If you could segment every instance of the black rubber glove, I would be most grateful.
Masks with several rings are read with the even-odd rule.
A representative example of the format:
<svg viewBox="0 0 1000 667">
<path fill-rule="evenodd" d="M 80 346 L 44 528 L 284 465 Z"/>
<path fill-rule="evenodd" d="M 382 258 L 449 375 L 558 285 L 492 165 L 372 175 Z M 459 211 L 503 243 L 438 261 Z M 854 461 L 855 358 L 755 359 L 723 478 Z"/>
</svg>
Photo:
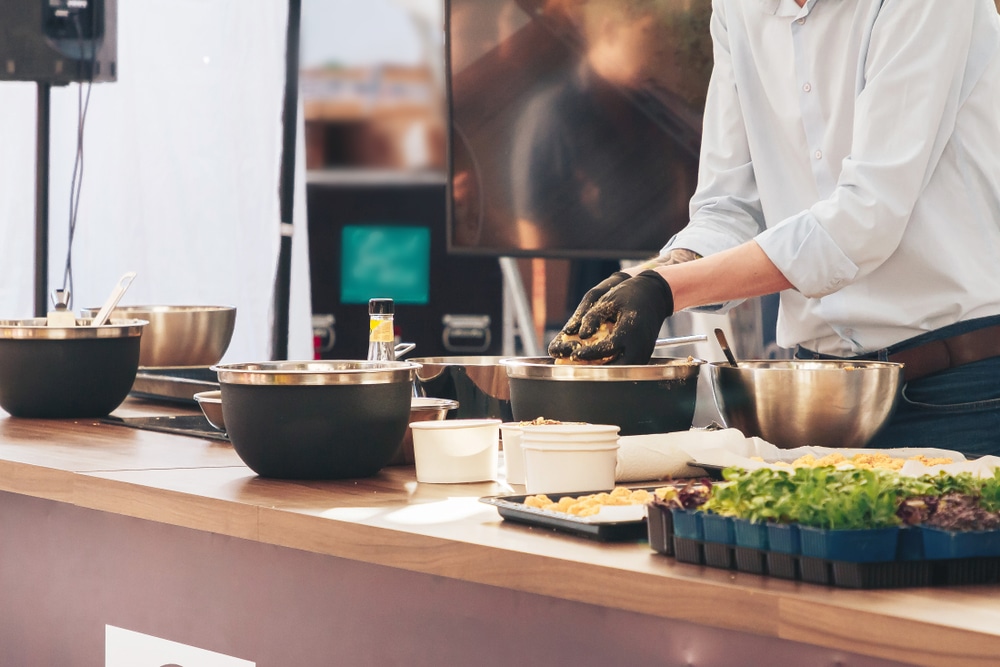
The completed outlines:
<svg viewBox="0 0 1000 667">
<path fill-rule="evenodd" d="M 576 359 L 587 361 L 609 359 L 608 363 L 623 365 L 646 365 L 652 356 L 658 334 L 665 318 L 673 314 L 673 297 L 671 288 L 665 279 L 655 271 L 647 270 L 619 284 L 610 290 L 583 316 L 579 329 L 579 334 L 583 342 L 573 355 Z M 586 339 L 592 336 L 605 321 L 613 323 L 613 330 L 606 338 L 591 345 L 586 345 Z"/>
<path fill-rule="evenodd" d="M 548 346 L 548 353 L 553 357 L 569 357 L 581 344 L 577 341 L 569 341 L 566 336 L 576 336 L 579 332 L 582 319 L 598 300 L 614 287 L 629 279 L 630 275 L 624 272 L 616 272 L 586 292 L 580 303 L 563 328 L 553 339 Z"/>
</svg>

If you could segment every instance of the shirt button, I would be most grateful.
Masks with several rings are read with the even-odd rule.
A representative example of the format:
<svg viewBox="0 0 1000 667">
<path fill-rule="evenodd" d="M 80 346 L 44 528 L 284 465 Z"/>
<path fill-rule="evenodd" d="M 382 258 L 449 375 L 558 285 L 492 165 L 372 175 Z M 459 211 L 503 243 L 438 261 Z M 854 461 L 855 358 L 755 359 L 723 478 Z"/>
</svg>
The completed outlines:
<svg viewBox="0 0 1000 667">
<path fill-rule="evenodd" d="M 815 159 L 820 160 L 818 159 L 822 159 L 823 155 L 822 151 L 820 150 L 816 150 L 814 154 Z"/>
<path fill-rule="evenodd" d="M 809 92 L 810 92 L 812 88 L 810 83 L 805 83 L 802 88 L 804 92 L 808 93 Z"/>
<path fill-rule="evenodd" d="M 806 19 L 804 16 L 803 18 L 799 18 L 796 22 L 801 25 L 802 23 L 803 25 L 806 21 Z"/>
</svg>

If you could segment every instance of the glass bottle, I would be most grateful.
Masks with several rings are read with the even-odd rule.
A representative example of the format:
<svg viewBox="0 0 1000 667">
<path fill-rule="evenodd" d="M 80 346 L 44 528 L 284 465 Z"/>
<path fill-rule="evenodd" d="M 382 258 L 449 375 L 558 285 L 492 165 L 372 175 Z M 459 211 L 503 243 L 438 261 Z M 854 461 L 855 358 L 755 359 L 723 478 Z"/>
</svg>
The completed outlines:
<svg viewBox="0 0 1000 667">
<path fill-rule="evenodd" d="M 395 361 L 395 344 L 393 320 L 394 308 L 394 303 L 392 299 L 384 298 L 369 299 L 370 330 L 367 360 Z"/>
</svg>

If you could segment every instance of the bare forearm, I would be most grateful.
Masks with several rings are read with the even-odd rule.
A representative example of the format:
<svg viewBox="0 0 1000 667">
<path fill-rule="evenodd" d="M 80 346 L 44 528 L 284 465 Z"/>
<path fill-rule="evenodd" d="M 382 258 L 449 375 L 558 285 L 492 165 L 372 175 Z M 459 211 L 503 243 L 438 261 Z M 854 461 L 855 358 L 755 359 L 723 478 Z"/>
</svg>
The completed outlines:
<svg viewBox="0 0 1000 667">
<path fill-rule="evenodd" d="M 673 293 L 675 310 L 707 305 L 738 299 L 749 298 L 776 292 L 793 287 L 755 242 L 750 241 L 735 248 L 693 261 L 678 262 L 668 256 L 655 259 L 638 266 L 625 270 L 633 275 L 650 268 L 661 274 L 668 282 Z"/>
</svg>

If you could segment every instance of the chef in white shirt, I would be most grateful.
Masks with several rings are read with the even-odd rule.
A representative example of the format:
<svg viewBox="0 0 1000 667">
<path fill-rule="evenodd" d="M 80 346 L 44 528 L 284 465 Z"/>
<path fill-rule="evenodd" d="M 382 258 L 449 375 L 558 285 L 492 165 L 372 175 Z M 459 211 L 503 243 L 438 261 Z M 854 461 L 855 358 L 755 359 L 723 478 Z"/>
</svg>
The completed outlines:
<svg viewBox="0 0 1000 667">
<path fill-rule="evenodd" d="M 664 318 L 678 310 L 732 303 L 780 291 L 777 343 L 804 358 L 836 357 L 903 361 L 906 365 L 903 398 L 892 420 L 869 446 L 951 446 L 972 454 L 1000 453 L 1000 17 L 992 0 L 713 0 L 712 32 L 715 62 L 706 104 L 698 186 L 690 204 L 690 222 L 651 261 L 612 275 L 589 292 L 548 349 L 553 356 L 586 360 L 615 356 L 615 363 L 647 363 Z M 598 343 L 586 344 L 603 321 L 616 322 L 614 334 Z"/>
</svg>

